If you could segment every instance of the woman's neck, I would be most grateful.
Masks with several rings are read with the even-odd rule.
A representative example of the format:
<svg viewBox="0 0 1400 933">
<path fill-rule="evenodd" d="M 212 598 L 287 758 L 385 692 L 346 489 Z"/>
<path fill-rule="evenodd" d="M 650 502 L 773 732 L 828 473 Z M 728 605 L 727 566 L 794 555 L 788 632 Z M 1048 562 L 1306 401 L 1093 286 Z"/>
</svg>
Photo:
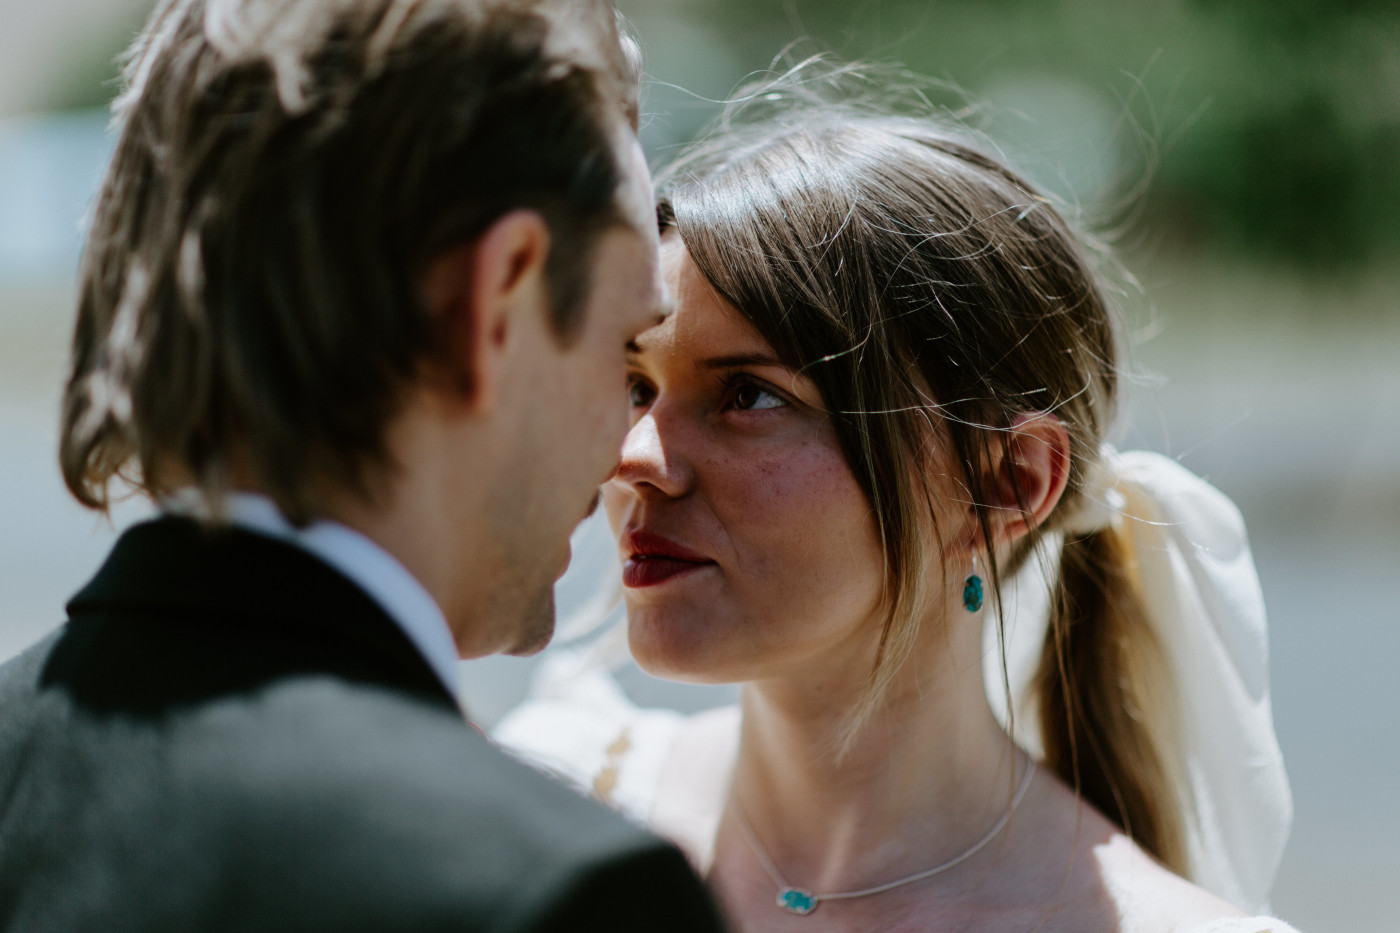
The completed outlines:
<svg viewBox="0 0 1400 933">
<path fill-rule="evenodd" d="M 981 838 L 1004 812 L 1025 764 L 988 709 L 976 652 L 950 650 L 945 643 L 917 653 L 903 666 L 878 707 L 842 752 L 843 730 L 865 687 L 864 679 L 811 676 L 751 683 L 743 689 L 743 727 L 729 808 L 737 809 L 788 883 L 823 894 L 881 884 L 956 857 Z M 955 662 L 971 653 L 971 663 Z"/>
</svg>

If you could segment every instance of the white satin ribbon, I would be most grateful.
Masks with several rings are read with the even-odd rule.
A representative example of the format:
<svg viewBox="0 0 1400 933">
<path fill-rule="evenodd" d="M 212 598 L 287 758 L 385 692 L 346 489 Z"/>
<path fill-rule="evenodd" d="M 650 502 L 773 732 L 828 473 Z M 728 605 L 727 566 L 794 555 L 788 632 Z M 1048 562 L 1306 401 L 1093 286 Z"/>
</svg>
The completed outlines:
<svg viewBox="0 0 1400 933">
<path fill-rule="evenodd" d="M 1141 593 L 1176 680 L 1178 740 L 1173 769 L 1180 779 L 1192 881 L 1247 910 L 1264 911 L 1291 824 L 1292 798 L 1273 726 L 1269 694 L 1267 633 L 1264 603 L 1240 512 L 1225 495 L 1172 460 L 1146 451 L 1118 453 L 1107 447 L 1102 456 L 1100 480 L 1085 491 L 1090 505 L 1070 520 L 1074 532 L 1113 527 L 1136 568 Z M 1006 593 L 1006 656 L 1017 741 L 1034 754 L 1044 754 L 1030 688 L 1048 625 L 1049 584 L 1041 567 L 1055 573 L 1061 536 L 1048 535 L 1044 562 L 1032 560 Z M 984 663 L 989 700 L 1004 726 L 1009 719 L 994 614 L 987 612 Z"/>
</svg>

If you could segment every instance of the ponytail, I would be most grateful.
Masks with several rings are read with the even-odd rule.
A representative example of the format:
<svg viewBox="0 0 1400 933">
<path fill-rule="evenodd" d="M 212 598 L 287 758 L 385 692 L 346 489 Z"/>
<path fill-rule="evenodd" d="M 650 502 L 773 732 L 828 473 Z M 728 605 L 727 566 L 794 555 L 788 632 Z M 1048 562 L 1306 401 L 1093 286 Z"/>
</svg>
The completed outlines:
<svg viewBox="0 0 1400 933">
<path fill-rule="evenodd" d="M 1189 870 L 1183 813 L 1164 753 L 1172 748 L 1172 724 L 1166 712 L 1175 709 L 1165 651 L 1153 629 L 1138 590 L 1126 548 L 1112 527 L 1094 533 L 1066 534 L 1045 642 L 1034 684 L 1047 767 L 1169 869 L 1189 878 Z"/>
</svg>

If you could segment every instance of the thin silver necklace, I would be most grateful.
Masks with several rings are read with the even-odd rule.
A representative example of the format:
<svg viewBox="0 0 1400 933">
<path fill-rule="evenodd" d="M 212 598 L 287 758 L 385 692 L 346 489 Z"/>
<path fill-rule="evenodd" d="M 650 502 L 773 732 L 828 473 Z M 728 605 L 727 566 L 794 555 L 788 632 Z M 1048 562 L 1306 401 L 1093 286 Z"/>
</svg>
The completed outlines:
<svg viewBox="0 0 1400 933">
<path fill-rule="evenodd" d="M 885 892 L 944 872 L 964 862 L 987 845 L 1004 830 L 1029 788 L 1037 764 L 1032 760 L 1015 792 L 1008 808 L 986 834 L 959 855 L 936 866 L 899 879 L 869 888 L 851 891 L 818 894 L 790 885 L 783 877 L 754 832 L 736 795 L 735 810 L 736 824 L 749 847 L 778 889 L 776 905 L 785 911 L 804 916 L 813 912 L 822 901 L 859 898 Z"/>
</svg>

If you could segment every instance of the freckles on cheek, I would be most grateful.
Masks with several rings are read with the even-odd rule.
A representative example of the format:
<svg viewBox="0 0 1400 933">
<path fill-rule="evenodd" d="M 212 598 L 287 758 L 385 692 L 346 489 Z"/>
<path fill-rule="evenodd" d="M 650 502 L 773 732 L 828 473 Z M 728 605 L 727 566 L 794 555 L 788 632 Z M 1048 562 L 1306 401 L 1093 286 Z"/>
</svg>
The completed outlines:
<svg viewBox="0 0 1400 933">
<path fill-rule="evenodd" d="M 759 459 L 729 458 L 719 464 L 719 473 L 726 478 L 725 487 L 730 501 L 739 516 L 751 516 L 758 512 L 771 516 L 782 516 L 785 511 L 793 507 L 791 501 L 803 483 L 794 475 L 792 462 L 776 457 Z"/>
<path fill-rule="evenodd" d="M 787 554 L 802 550 L 814 535 L 829 542 L 834 537 L 844 538 L 855 532 L 862 532 L 870 522 L 868 505 L 844 460 L 829 450 L 821 449 L 814 451 L 799 451 L 796 455 L 768 457 L 737 462 L 733 474 L 731 517 L 745 527 L 756 544 L 780 544 Z M 754 554 L 756 560 L 763 561 L 767 554 Z"/>
<path fill-rule="evenodd" d="M 859 497 L 859 490 L 854 477 L 843 460 L 822 448 L 814 451 L 802 450 L 794 455 L 767 457 L 749 462 L 747 481 L 753 485 L 757 501 L 771 503 L 778 511 L 803 508 L 816 504 L 845 502 L 853 491 Z"/>
</svg>

